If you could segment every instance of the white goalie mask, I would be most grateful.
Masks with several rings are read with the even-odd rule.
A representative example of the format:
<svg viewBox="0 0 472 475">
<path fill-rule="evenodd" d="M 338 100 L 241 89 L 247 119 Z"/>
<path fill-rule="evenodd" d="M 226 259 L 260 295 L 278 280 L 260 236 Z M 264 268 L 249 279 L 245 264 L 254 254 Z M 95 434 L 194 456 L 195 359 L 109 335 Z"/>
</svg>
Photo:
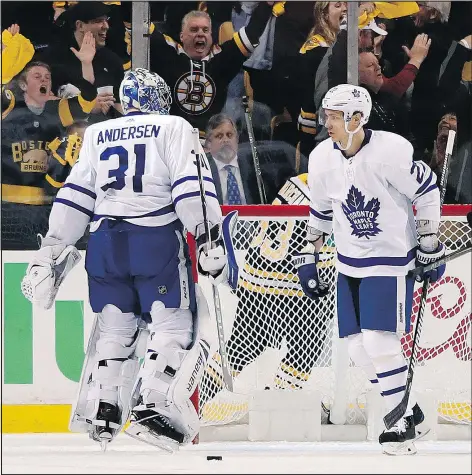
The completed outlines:
<svg viewBox="0 0 472 475">
<path fill-rule="evenodd" d="M 120 100 L 124 114 L 128 113 L 130 109 L 136 109 L 145 113 L 154 113 L 164 115 L 170 114 L 169 113 L 172 102 L 172 95 L 169 87 L 163 79 L 157 74 L 149 71 L 143 68 L 137 68 L 134 70 L 128 71 L 125 75 L 121 83 L 119 92 Z"/>
</svg>

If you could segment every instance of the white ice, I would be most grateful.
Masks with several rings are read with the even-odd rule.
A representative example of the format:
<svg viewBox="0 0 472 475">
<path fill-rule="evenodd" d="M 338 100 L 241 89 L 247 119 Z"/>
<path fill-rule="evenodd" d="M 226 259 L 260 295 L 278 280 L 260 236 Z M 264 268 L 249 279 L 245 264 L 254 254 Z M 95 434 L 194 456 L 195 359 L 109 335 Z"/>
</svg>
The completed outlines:
<svg viewBox="0 0 472 475">
<path fill-rule="evenodd" d="M 457 442 L 417 442 L 418 454 L 411 456 L 383 456 L 377 443 L 362 442 L 356 443 L 341 442 L 297 443 L 214 442 L 188 446 L 173 454 L 168 454 L 122 434 L 110 445 L 105 453 L 101 453 L 99 445 L 80 434 L 2 434 L 2 473 L 45 474 L 100 474 L 191 473 L 196 474 L 255 473 L 298 473 L 302 474 L 315 473 L 363 473 L 411 473 L 415 474 L 428 473 L 471 473 L 471 441 Z M 223 461 L 207 461 L 207 455 L 222 455 Z"/>
</svg>

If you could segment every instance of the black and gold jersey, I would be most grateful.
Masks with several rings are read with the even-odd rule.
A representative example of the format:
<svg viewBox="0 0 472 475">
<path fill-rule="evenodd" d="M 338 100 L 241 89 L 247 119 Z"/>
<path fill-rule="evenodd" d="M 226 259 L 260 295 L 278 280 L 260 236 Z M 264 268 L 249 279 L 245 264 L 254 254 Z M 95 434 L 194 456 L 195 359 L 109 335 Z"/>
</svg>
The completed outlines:
<svg viewBox="0 0 472 475">
<path fill-rule="evenodd" d="M 2 95 L 2 142 L 1 146 L 2 160 L 2 200 L 19 203 L 30 204 L 43 204 L 46 200 L 43 188 L 45 176 L 48 170 L 50 153 L 49 145 L 56 137 L 64 135 L 66 127 L 70 125 L 75 121 L 86 119 L 94 104 L 94 100 L 87 100 L 81 95 L 74 98 L 48 101 L 41 113 L 34 113 L 25 103 L 22 97 L 18 99 L 11 90 L 3 90 Z"/>
<path fill-rule="evenodd" d="M 314 35 L 307 40 L 299 51 L 298 60 L 300 72 L 300 78 L 303 79 L 300 85 L 300 98 L 301 96 L 300 110 L 297 125 L 299 133 L 300 145 L 300 149 L 302 153 L 308 156 L 316 144 L 314 138 L 317 132 L 318 122 L 315 101 L 315 80 L 317 71 L 320 64 L 329 47 L 328 43 L 324 39 L 321 35 Z"/>
<path fill-rule="evenodd" d="M 261 221 L 248 249 L 243 267 L 240 271 L 239 285 L 253 292 L 302 297 L 304 294 L 300 287 L 296 270 L 291 262 L 293 254 L 302 250 L 306 245 L 307 220 L 296 218 L 273 218 L 269 221 L 265 220 Z M 307 173 L 290 178 L 278 193 L 271 205 L 309 205 L 309 193 L 307 183 Z M 334 250 L 332 240 L 328 240 L 321 250 L 319 269 L 328 268 L 334 266 Z"/>
<path fill-rule="evenodd" d="M 248 24 L 233 35 L 233 39 L 220 45 L 214 44 L 209 53 L 203 60 L 193 60 L 188 57 L 180 43 L 156 30 L 151 34 L 150 43 L 150 70 L 160 75 L 172 89 L 173 99 L 170 113 L 184 118 L 201 131 L 204 131 L 209 118 L 216 113 L 221 112 L 226 99 L 227 86 L 240 70 L 244 62 L 257 45 L 271 14 L 271 7 L 264 2 L 260 2 L 254 11 Z"/>
<path fill-rule="evenodd" d="M 49 196 L 54 196 L 64 184 L 67 177 L 78 158 L 82 144 L 82 139 L 77 133 L 73 133 L 60 138 L 58 137 L 48 144 L 48 148 L 52 154 L 50 159 L 46 176 L 45 190 Z"/>
</svg>

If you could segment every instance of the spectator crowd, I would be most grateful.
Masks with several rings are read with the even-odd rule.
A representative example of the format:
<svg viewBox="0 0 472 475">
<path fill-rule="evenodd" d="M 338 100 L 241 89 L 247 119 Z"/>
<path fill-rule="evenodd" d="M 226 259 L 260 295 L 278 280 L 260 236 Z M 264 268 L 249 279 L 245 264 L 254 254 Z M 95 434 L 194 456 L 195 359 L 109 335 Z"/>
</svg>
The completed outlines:
<svg viewBox="0 0 472 475">
<path fill-rule="evenodd" d="M 318 120 L 322 98 L 330 87 L 347 81 L 347 2 L 292 1 L 286 2 L 182 2 L 150 1 L 149 49 L 150 69 L 165 80 L 173 92 L 171 114 L 182 116 L 200 130 L 200 139 L 207 152 L 220 204 L 261 204 L 249 135 L 254 134 L 267 203 L 271 203 L 288 179 L 307 172 L 309 152 L 328 136 Z M 51 203 L 77 160 L 86 126 L 122 115 L 118 89 L 125 71 L 131 68 L 132 2 L 2 2 L 2 249 L 37 249 L 36 234 L 45 232 Z M 448 133 L 451 129 L 457 132 L 447 185 L 446 203 L 472 204 L 472 134 L 471 130 L 472 58 L 472 2 L 358 2 L 358 82 L 368 90 L 374 104 L 367 128 L 396 132 L 412 142 L 415 160 L 427 162 L 440 177 Z M 248 114 L 253 127 L 248 130 Z"/>
</svg>

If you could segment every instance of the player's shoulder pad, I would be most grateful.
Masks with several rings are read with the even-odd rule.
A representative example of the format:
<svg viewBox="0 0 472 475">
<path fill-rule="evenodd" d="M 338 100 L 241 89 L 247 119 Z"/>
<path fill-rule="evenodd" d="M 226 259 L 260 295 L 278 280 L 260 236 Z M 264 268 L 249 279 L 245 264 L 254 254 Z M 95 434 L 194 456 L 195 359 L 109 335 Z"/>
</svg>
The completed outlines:
<svg viewBox="0 0 472 475">
<path fill-rule="evenodd" d="M 331 138 L 328 138 L 318 144 L 312 151 L 309 155 L 309 168 L 314 161 L 317 165 L 317 167 L 325 168 L 330 163 L 327 159 L 330 154 L 334 151 L 334 144 Z"/>
<path fill-rule="evenodd" d="M 378 152 L 374 154 L 380 160 L 385 162 L 390 165 L 395 164 L 401 167 L 405 166 L 409 167 L 411 163 L 414 150 L 412 144 L 402 136 L 395 133 L 384 131 L 373 131 L 373 135 L 372 137 L 374 146 Z"/>
</svg>

